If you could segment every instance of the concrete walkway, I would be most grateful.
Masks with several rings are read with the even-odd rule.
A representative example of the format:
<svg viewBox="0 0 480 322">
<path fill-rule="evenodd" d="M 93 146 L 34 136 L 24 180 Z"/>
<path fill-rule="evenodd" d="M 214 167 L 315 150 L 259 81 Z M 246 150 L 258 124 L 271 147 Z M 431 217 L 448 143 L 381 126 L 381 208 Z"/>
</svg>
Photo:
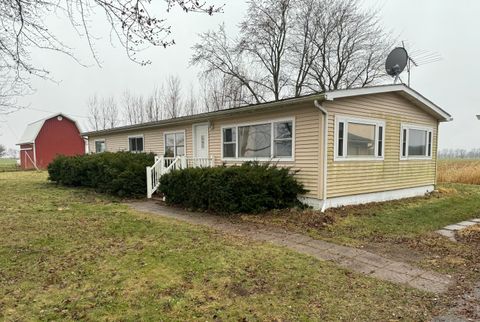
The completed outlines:
<svg viewBox="0 0 480 322">
<path fill-rule="evenodd" d="M 456 237 L 455 236 L 457 231 L 462 230 L 471 226 L 480 224 L 480 220 L 478 217 L 477 219 L 473 219 L 456 223 L 458 224 L 449 225 L 437 231 L 437 233 L 448 238 L 452 241 L 456 241 Z"/>
<path fill-rule="evenodd" d="M 249 223 L 234 223 L 223 217 L 189 212 L 162 206 L 153 201 L 141 201 L 127 204 L 132 208 L 139 211 L 146 212 L 195 224 L 207 226 L 226 233 L 249 238 L 258 241 L 265 241 L 279 246 L 283 246 L 295 251 L 312 256 L 320 260 L 332 261 L 344 268 L 383 280 L 405 285 L 422 290 L 435 293 L 444 293 L 452 283 L 450 277 L 433 272 L 422 270 L 402 262 L 394 261 L 366 251 L 314 239 L 304 235 L 273 228 L 261 228 Z"/>
</svg>

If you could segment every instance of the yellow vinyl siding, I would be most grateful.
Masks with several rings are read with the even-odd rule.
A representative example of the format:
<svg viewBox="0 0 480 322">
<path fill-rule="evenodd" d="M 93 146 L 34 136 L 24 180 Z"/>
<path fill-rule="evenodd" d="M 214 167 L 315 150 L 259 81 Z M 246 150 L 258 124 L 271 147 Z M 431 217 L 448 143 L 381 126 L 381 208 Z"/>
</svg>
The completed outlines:
<svg viewBox="0 0 480 322">
<path fill-rule="evenodd" d="M 328 198 L 351 195 L 399 189 L 430 185 L 435 184 L 437 141 L 438 124 L 437 120 L 397 94 L 389 93 L 339 99 L 332 102 L 325 102 L 329 115 L 328 174 Z M 335 119 L 336 115 L 376 119 L 385 121 L 385 143 L 384 160 L 372 161 L 334 161 L 334 134 L 336 130 Z M 402 123 L 422 125 L 433 128 L 432 159 L 424 160 L 400 160 L 400 129 Z"/>
<path fill-rule="evenodd" d="M 328 126 L 328 198 L 417 187 L 435 184 L 438 124 L 437 120 L 398 94 L 386 93 L 337 99 L 333 101 L 325 101 L 324 105 L 329 113 Z M 212 116 L 209 120 L 209 156 L 214 158 L 215 166 L 224 163 L 228 165 L 238 164 L 242 161 L 222 161 L 221 139 L 223 126 L 274 121 L 278 119 L 293 119 L 295 124 L 294 161 L 279 161 L 279 165 L 292 167 L 293 170 L 299 170 L 297 177 L 309 191 L 306 196 L 313 198 L 323 199 L 323 114 L 315 107 L 312 98 L 310 102 L 273 107 L 255 111 L 238 111 L 228 115 Z M 334 161 L 335 116 L 380 120 L 385 121 L 384 144 L 384 160 L 366 161 Z M 95 152 L 94 139 L 105 139 L 107 151 L 128 150 L 128 135 L 144 135 L 145 151 L 163 155 L 163 133 L 174 131 L 185 131 L 187 156 L 193 156 L 192 125 L 206 122 L 205 118 L 198 121 L 188 120 L 181 125 L 157 127 L 152 129 L 127 131 L 118 133 L 94 136 L 89 137 L 90 151 Z M 427 126 L 433 129 L 432 160 L 400 160 L 400 129 L 402 123 Z"/>
<path fill-rule="evenodd" d="M 314 107 L 313 102 L 300 105 L 288 106 L 270 111 L 257 112 L 246 114 L 238 114 L 227 117 L 215 119 L 212 123 L 213 127 L 209 133 L 209 154 L 214 157 L 216 165 L 222 164 L 221 145 L 222 126 L 237 125 L 235 124 L 266 122 L 278 119 L 285 119 L 292 118 L 295 124 L 294 161 L 280 161 L 277 165 L 292 167 L 293 170 L 299 170 L 296 177 L 306 186 L 304 187 L 310 191 L 305 195 L 314 198 L 321 198 L 321 185 L 319 185 L 322 173 L 319 167 L 319 162 L 321 154 L 320 143 L 321 145 L 321 113 Z M 239 161 L 231 160 L 224 162 L 228 165 L 241 163 Z"/>
<path fill-rule="evenodd" d="M 113 152 L 124 151 L 128 151 L 128 136 L 143 135 L 144 139 L 144 152 L 152 152 L 158 155 L 164 155 L 164 132 L 180 132 L 185 131 L 186 135 L 186 147 L 187 155 L 192 155 L 192 124 L 185 124 L 187 125 L 148 129 L 142 130 L 142 129 L 110 134 L 96 137 L 89 137 L 89 151 L 93 153 L 95 152 L 95 145 L 94 141 L 100 139 L 105 139 L 106 147 L 106 151 Z"/>
<path fill-rule="evenodd" d="M 255 123 L 280 119 L 292 118 L 295 124 L 294 161 L 279 161 L 279 165 L 292 167 L 293 170 L 299 170 L 297 176 L 309 191 L 306 195 L 313 198 L 323 198 L 321 187 L 322 178 L 321 137 L 322 115 L 312 103 L 299 104 L 292 106 L 278 107 L 274 109 L 254 112 L 240 112 L 224 117 L 219 117 L 210 119 L 209 138 L 209 156 L 214 158 L 215 165 L 222 165 L 221 144 L 222 126 L 246 123 Z M 94 140 L 99 139 L 105 139 L 107 151 L 115 152 L 124 150 L 128 151 L 128 136 L 135 135 L 144 135 L 144 152 L 152 152 L 160 155 L 164 154 L 163 139 L 163 133 L 174 131 L 186 131 L 187 156 L 193 156 L 192 126 L 197 123 L 205 123 L 204 121 L 198 122 L 191 121 L 179 126 L 155 128 L 146 130 L 134 130 L 125 132 L 89 137 L 90 152 L 95 152 Z M 227 161 L 226 165 L 239 164 L 239 161 Z"/>
</svg>

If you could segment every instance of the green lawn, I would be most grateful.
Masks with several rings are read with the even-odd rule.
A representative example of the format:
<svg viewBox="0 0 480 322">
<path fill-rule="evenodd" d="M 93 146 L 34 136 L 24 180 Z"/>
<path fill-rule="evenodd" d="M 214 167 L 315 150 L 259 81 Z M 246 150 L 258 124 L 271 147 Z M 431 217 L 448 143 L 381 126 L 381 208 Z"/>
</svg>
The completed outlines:
<svg viewBox="0 0 480 322">
<path fill-rule="evenodd" d="M 480 245 L 473 243 L 455 243 L 435 233 L 435 231 L 451 224 L 474 218 L 480 218 L 480 186 L 476 185 L 456 184 L 443 184 L 438 186 L 439 192 L 427 197 L 414 198 L 388 202 L 330 209 L 324 214 L 317 211 L 308 210 L 280 211 L 254 216 L 241 216 L 242 220 L 283 227 L 291 230 L 308 234 L 315 238 L 322 239 L 342 244 L 371 250 L 385 255 L 397 260 L 403 260 L 415 265 L 445 273 L 452 274 L 467 285 L 473 281 L 480 280 Z"/>
<path fill-rule="evenodd" d="M 210 321 L 276 321 L 299 320 L 394 321 L 399 320 L 416 321 L 429 320 L 436 309 L 438 298 L 434 295 L 364 277 L 338 268 L 334 265 L 263 243 L 256 243 L 223 235 L 203 228 L 132 211 L 116 200 L 84 190 L 58 187 L 46 181 L 46 174 L 35 172 L 0 173 L 0 320 L 56 320 L 189 321 L 193 320 Z"/>
<path fill-rule="evenodd" d="M 17 170 L 18 166 L 17 167 L 17 162 L 15 159 L 5 158 L 0 158 L 0 172 L 4 171 L 8 171 Z"/>
</svg>

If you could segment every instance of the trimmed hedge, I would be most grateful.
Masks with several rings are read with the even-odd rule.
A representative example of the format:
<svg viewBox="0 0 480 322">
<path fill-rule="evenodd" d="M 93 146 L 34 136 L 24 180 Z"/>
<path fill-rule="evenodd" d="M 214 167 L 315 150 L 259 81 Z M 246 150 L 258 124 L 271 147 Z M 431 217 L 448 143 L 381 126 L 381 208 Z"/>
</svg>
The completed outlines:
<svg viewBox="0 0 480 322">
<path fill-rule="evenodd" d="M 306 192 L 302 184 L 296 180 L 290 168 L 283 168 L 268 164 L 246 163 L 240 166 L 205 168 L 191 168 L 174 171 L 161 177 L 159 191 L 164 194 L 167 204 L 178 205 L 192 209 L 208 211 L 219 213 L 256 213 L 272 209 L 281 209 L 298 205 L 297 196 Z"/>
<path fill-rule="evenodd" d="M 151 166 L 154 162 L 154 154 L 147 154 L 141 153 L 137 154 L 126 152 L 110 153 L 105 151 L 105 153 L 85 155 L 71 157 L 59 156 L 48 166 L 49 180 L 68 186 L 93 188 L 97 191 L 106 193 L 122 197 L 134 197 L 145 196 L 147 188 L 146 179 L 146 167 Z"/>
</svg>

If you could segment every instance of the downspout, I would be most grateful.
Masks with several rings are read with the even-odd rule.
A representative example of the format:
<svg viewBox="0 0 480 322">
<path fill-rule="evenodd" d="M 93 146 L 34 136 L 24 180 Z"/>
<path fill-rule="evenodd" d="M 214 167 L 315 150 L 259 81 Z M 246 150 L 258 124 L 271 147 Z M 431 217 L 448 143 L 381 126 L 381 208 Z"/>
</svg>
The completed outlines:
<svg viewBox="0 0 480 322">
<path fill-rule="evenodd" d="M 328 170 L 327 172 L 328 164 L 328 113 L 327 111 L 318 100 L 314 100 L 314 105 L 321 111 L 324 116 L 324 122 L 323 145 L 323 199 L 323 203 L 321 211 L 322 212 L 326 211 L 327 201 L 327 180 Z"/>
</svg>

